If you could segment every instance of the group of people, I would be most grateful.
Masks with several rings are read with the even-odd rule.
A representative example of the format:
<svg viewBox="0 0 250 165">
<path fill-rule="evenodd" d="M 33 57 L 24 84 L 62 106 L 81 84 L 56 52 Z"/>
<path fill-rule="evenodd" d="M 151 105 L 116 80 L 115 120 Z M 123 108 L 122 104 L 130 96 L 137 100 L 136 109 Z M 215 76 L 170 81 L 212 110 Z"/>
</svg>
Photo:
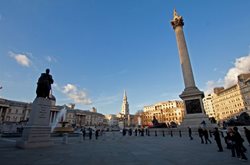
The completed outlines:
<svg viewBox="0 0 250 165">
<path fill-rule="evenodd" d="M 214 136 L 214 140 L 215 140 L 218 147 L 218 152 L 223 152 L 223 149 L 221 141 L 221 136 L 224 137 L 227 148 L 231 150 L 231 156 L 239 158 L 241 160 L 248 160 L 248 159 L 245 154 L 245 152 L 248 150 L 244 146 L 243 144 L 244 140 L 239 132 L 237 127 L 229 128 L 227 130 L 227 134 L 225 137 L 223 134 L 216 126 L 214 129 L 214 131 L 209 131 L 205 128 L 198 127 L 198 134 L 201 140 L 202 145 L 203 144 L 212 143 L 210 139 L 209 138 L 209 134 L 211 135 L 210 137 Z M 244 126 L 244 130 L 246 138 L 250 146 L 250 130 L 245 127 Z M 190 140 L 193 140 L 191 127 L 188 127 L 188 131 Z M 204 136 L 204 140 L 203 138 Z"/>
<path fill-rule="evenodd" d="M 227 146 L 226 148 L 231 150 L 231 156 L 239 158 L 241 160 L 247 160 L 245 153 L 247 150 L 244 146 L 243 144 L 244 140 L 238 130 L 238 126 L 237 128 L 236 126 L 232 128 L 228 128 L 227 131 L 226 136 L 223 135 L 223 133 L 219 131 L 219 130 L 216 126 L 213 132 L 214 138 L 218 147 L 218 152 L 223 152 L 223 149 L 221 141 L 221 135 L 222 137 L 224 136 L 224 139 Z M 245 134 L 249 144 L 250 144 L 249 130 L 245 127 L 244 126 L 245 132 Z M 203 142 L 204 144 L 204 141 L 201 141 L 201 143 Z M 198 130 L 198 132 L 202 132 L 200 131 Z M 199 134 L 200 136 L 200 133 Z"/>
<path fill-rule="evenodd" d="M 95 130 L 89 127 L 86 131 L 86 129 L 84 126 L 82 129 L 81 127 L 82 137 L 83 135 L 83 140 L 85 140 L 85 137 L 88 135 L 90 141 L 92 138 L 93 133 L 94 131 L 96 141 L 101 133 L 102 135 L 102 131 L 99 129 L 95 129 Z"/>
<path fill-rule="evenodd" d="M 122 128 L 122 134 L 124 137 L 127 133 L 129 135 L 127 136 L 132 136 L 132 135 L 134 131 L 134 136 L 151 136 L 151 134 L 152 132 L 153 136 L 158 136 L 158 134 L 163 135 L 161 136 L 165 136 L 166 131 L 162 130 L 163 131 L 156 131 L 158 130 L 151 131 L 147 128 L 135 128 L 133 131 L 132 128 L 127 128 L 129 129 L 124 128 L 123 130 Z M 172 138 L 173 134 L 173 133 L 171 129 L 169 133 Z M 181 136 L 181 131 L 180 133 L 180 138 Z"/>
<path fill-rule="evenodd" d="M 124 136 L 128 133 L 129 136 L 133 136 L 132 135 L 134 131 L 134 135 L 137 136 L 144 136 L 144 132 L 146 131 L 146 135 L 148 135 L 148 129 L 140 128 L 135 128 L 133 132 L 132 128 L 128 128 L 130 129 L 123 128 L 122 131 L 122 135 Z"/>
<path fill-rule="evenodd" d="M 201 142 L 203 145 L 205 141 L 205 144 L 208 144 L 209 141 L 210 145 L 212 143 L 210 139 L 209 138 L 209 133 L 207 129 L 205 128 L 203 128 L 199 127 L 198 129 L 198 133 L 201 140 Z"/>
<path fill-rule="evenodd" d="M 247 151 L 246 147 L 243 144 L 244 140 L 241 136 L 239 132 L 237 127 L 232 127 L 234 128 L 228 128 L 227 131 L 227 135 L 224 137 L 227 148 L 231 150 L 231 156 L 234 157 L 238 156 L 237 157 L 243 160 L 247 160 L 245 153 Z M 250 144 L 249 130 L 245 127 L 244 127 L 246 138 Z"/>
</svg>

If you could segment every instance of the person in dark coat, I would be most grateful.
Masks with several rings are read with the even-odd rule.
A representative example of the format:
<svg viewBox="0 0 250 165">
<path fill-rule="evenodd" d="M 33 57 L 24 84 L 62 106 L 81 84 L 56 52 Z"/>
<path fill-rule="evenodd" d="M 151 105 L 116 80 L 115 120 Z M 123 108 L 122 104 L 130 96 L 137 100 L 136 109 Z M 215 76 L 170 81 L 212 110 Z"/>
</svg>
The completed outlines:
<svg viewBox="0 0 250 165">
<path fill-rule="evenodd" d="M 198 134 L 201 140 L 201 143 L 204 144 L 203 135 L 203 131 L 201 127 L 199 127 L 198 130 Z"/>
<path fill-rule="evenodd" d="M 127 135 L 126 134 L 126 129 L 124 127 L 122 131 L 123 136 Z"/>
<path fill-rule="evenodd" d="M 214 133 L 214 138 L 216 142 L 219 149 L 218 152 L 223 152 L 223 150 L 221 142 L 220 135 L 219 131 L 217 127 L 216 126 L 214 131 L 213 135 Z"/>
<path fill-rule="evenodd" d="M 205 128 L 203 129 L 203 133 L 205 140 L 206 145 L 208 142 L 211 144 L 211 142 L 209 138 L 209 134 L 207 129 Z"/>
<path fill-rule="evenodd" d="M 247 140 L 250 146 L 250 130 L 245 127 L 243 127 L 244 129 L 245 135 Z"/>
<path fill-rule="evenodd" d="M 85 128 L 82 128 L 81 132 L 82 131 L 83 140 L 85 140 L 86 132 Z"/>
<path fill-rule="evenodd" d="M 138 133 L 137 127 L 134 132 L 135 132 L 135 136 L 137 136 L 137 131 Z"/>
<path fill-rule="evenodd" d="M 141 131 L 141 136 L 144 136 L 144 128 L 142 128 Z"/>
<path fill-rule="evenodd" d="M 245 148 L 243 145 L 244 140 L 243 139 L 238 131 L 238 129 L 239 128 L 235 127 L 233 129 L 235 136 L 235 144 L 236 152 L 239 154 L 240 158 L 240 159 L 245 160 L 247 160 L 247 158 L 244 153 L 244 150 L 247 150 L 243 148 Z"/>
<path fill-rule="evenodd" d="M 99 130 L 97 128 L 95 131 L 95 135 L 96 141 L 98 138 L 99 134 Z"/>
<path fill-rule="evenodd" d="M 234 132 L 232 128 L 228 128 L 227 135 L 227 139 L 226 137 L 228 148 L 229 149 L 231 149 L 231 156 L 234 157 L 235 157 L 235 153 L 236 153 L 238 158 L 240 157 L 239 153 L 237 152 L 236 151 L 236 146 L 235 148 L 236 144 L 235 146 L 236 143 L 235 136 Z"/>
<path fill-rule="evenodd" d="M 188 127 L 188 131 L 190 139 L 191 140 L 193 140 L 191 127 Z"/>
<path fill-rule="evenodd" d="M 89 130 L 89 140 L 93 139 L 92 138 L 92 129 L 91 128 L 87 129 Z"/>
<path fill-rule="evenodd" d="M 128 131 L 129 136 L 132 136 L 132 129 L 130 127 Z"/>
</svg>

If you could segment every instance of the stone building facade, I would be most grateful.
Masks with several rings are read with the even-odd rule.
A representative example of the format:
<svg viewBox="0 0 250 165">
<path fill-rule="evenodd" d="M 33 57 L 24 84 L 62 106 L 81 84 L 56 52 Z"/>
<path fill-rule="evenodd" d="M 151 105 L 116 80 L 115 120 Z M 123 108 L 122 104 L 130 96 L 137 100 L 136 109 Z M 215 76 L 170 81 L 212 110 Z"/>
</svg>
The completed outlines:
<svg viewBox="0 0 250 165">
<path fill-rule="evenodd" d="M 143 112 L 141 116 L 142 120 L 142 125 L 147 126 L 148 126 L 152 125 L 152 121 L 154 115 L 158 121 L 158 122 L 163 123 L 169 124 L 172 122 L 179 124 L 182 122 L 184 115 L 184 105 L 182 101 L 178 101 L 174 100 L 176 101 L 172 101 L 160 102 L 153 105 L 145 106 L 144 107 Z"/>
<path fill-rule="evenodd" d="M 215 118 L 216 114 L 215 116 L 215 111 L 213 105 L 213 99 L 214 95 L 213 97 L 214 94 L 210 94 L 206 95 L 203 99 L 203 102 L 204 108 L 206 115 L 208 115 L 209 118 L 213 118 L 211 117 Z"/>
<path fill-rule="evenodd" d="M 18 101 L 9 100 L 0 98 L 0 124 L 6 122 L 15 122 L 15 123 L 27 121 L 28 120 L 31 109 L 31 103 L 27 103 Z"/>
<path fill-rule="evenodd" d="M 223 121 L 231 118 L 238 115 L 244 111 L 249 113 L 250 111 L 250 73 L 246 74 L 242 74 L 238 76 L 238 80 L 237 84 L 225 89 L 223 88 L 214 88 L 213 105 L 215 113 L 215 117 L 217 121 Z"/>
<path fill-rule="evenodd" d="M 56 124 L 59 121 L 64 120 L 62 121 L 67 121 L 69 125 L 72 125 L 77 127 L 84 126 L 99 126 L 104 124 L 104 115 L 97 113 L 97 112 L 96 108 L 92 108 L 91 110 L 84 110 L 76 109 L 75 110 L 74 105 L 70 106 L 65 106 L 67 110 L 66 112 L 65 119 L 58 119 L 58 115 L 62 110 L 64 106 L 56 106 L 56 102 L 55 97 L 52 101 L 52 104 L 50 114 L 50 125 Z M 0 124 L 13 123 L 13 124 L 23 122 L 24 124 L 28 121 L 31 110 L 32 103 L 27 103 L 23 102 L 4 99 L 0 98 Z"/>
<path fill-rule="evenodd" d="M 66 117 L 65 121 L 69 123 L 67 124 L 70 125 L 74 127 L 92 126 L 101 126 L 105 125 L 104 120 L 105 122 L 105 116 L 102 114 L 96 112 L 96 107 L 94 112 L 92 111 L 93 109 L 91 111 L 87 110 L 73 109 L 68 108 L 70 109 L 67 109 Z"/>
</svg>

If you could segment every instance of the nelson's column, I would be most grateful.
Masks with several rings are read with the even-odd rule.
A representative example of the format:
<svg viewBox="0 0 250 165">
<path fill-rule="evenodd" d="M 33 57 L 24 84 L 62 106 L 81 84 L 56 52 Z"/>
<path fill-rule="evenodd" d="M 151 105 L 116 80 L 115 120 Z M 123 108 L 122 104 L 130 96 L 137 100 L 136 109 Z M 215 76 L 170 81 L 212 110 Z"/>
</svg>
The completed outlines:
<svg viewBox="0 0 250 165">
<path fill-rule="evenodd" d="M 172 25 L 175 32 L 180 60 L 182 71 L 185 87 L 184 91 L 179 95 L 180 97 L 184 102 L 186 111 L 184 119 L 181 125 L 181 127 L 185 127 L 189 126 L 194 127 L 198 127 L 202 123 L 210 124 L 210 122 L 207 117 L 204 110 L 202 99 L 204 97 L 204 93 L 197 88 L 195 84 L 194 78 L 188 52 L 184 35 L 183 28 L 184 24 L 182 16 L 179 16 L 176 11 L 175 9 L 174 12 L 174 16 L 172 22 L 171 20 L 171 25 Z"/>
</svg>

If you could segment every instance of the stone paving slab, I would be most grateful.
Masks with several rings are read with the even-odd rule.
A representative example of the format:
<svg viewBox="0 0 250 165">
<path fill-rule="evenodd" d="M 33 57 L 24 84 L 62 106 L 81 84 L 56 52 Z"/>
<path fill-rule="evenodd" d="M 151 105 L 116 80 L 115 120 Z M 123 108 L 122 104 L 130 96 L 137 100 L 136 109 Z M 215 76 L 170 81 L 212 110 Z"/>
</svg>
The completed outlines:
<svg viewBox="0 0 250 165">
<path fill-rule="evenodd" d="M 55 145 L 49 148 L 27 149 L 26 150 L 15 148 L 15 139 L 0 139 L 0 159 L 1 165 L 79 165 L 156 165 L 154 164 L 162 165 L 181 165 L 185 164 L 196 165 L 234 165 L 249 164 L 249 162 L 242 162 L 236 158 L 232 158 L 230 150 L 225 149 L 224 152 L 217 152 L 217 147 L 214 140 L 212 140 L 212 144 L 200 144 L 199 138 L 195 137 L 192 141 L 187 137 L 172 137 L 168 136 L 164 137 L 160 136 L 129 137 L 127 136 L 123 137 L 118 133 L 107 133 L 96 141 L 95 139 L 89 140 L 88 138 L 80 144 L 79 138 L 69 138 L 69 144 L 62 144 L 62 138 L 53 138 Z M 247 157 L 250 158 L 249 151 L 247 151 Z M 245 144 L 248 150 L 250 150 L 250 148 Z"/>
</svg>

